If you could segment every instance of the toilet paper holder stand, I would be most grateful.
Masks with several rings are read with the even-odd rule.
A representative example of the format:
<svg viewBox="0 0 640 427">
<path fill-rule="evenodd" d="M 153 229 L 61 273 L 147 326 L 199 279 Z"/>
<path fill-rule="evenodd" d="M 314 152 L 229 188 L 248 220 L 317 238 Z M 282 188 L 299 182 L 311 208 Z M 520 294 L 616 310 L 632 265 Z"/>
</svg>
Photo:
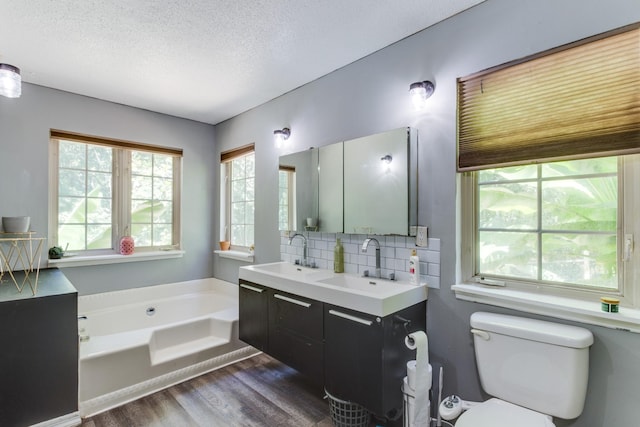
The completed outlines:
<svg viewBox="0 0 640 427">
<path fill-rule="evenodd" d="M 406 337 L 409 341 L 411 345 L 415 344 L 413 337 L 409 335 L 413 332 L 409 332 L 409 329 L 411 325 L 412 321 L 401 316 L 395 314 L 394 319 L 395 322 L 403 324 L 404 329 Z"/>
</svg>

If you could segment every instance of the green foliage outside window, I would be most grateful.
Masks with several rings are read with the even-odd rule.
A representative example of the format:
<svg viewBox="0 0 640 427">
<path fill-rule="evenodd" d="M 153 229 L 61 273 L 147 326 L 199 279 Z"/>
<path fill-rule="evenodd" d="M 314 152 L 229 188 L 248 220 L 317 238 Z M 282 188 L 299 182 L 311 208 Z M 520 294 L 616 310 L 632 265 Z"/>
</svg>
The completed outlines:
<svg viewBox="0 0 640 427">
<path fill-rule="evenodd" d="M 618 189 L 618 163 L 616 157 L 577 160 L 535 165 L 509 167 L 478 172 L 478 206 L 477 210 L 479 257 L 478 261 L 479 273 L 483 274 L 616 289 L 618 285 L 617 249 Z"/>
</svg>

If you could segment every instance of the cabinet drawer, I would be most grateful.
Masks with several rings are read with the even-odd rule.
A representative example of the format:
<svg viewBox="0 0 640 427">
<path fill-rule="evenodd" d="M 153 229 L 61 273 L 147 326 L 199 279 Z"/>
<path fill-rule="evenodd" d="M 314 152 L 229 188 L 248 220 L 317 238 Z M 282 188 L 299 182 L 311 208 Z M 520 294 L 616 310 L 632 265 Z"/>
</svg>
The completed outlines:
<svg viewBox="0 0 640 427">
<path fill-rule="evenodd" d="M 270 331 L 269 343 L 270 349 L 270 354 L 282 362 L 304 374 L 316 383 L 322 385 L 324 380 L 324 351 L 322 342 L 306 338 L 279 328 Z"/>
<path fill-rule="evenodd" d="M 269 306 L 270 327 L 292 332 L 307 338 L 318 341 L 322 341 L 323 337 L 323 304 L 317 301 L 275 290 L 270 291 Z"/>
</svg>

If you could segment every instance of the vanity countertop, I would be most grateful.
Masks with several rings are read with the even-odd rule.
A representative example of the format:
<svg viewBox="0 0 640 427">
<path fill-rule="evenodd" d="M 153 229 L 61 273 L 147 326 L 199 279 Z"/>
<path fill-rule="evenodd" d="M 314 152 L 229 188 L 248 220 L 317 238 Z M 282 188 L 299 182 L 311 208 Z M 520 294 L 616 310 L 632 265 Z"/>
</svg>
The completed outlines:
<svg viewBox="0 0 640 427">
<path fill-rule="evenodd" d="M 50 268 L 46 269 L 40 269 L 37 285 L 37 292 L 34 296 L 28 282 L 26 283 L 20 293 L 9 276 L 9 273 L 5 271 L 4 276 L 0 284 L 0 303 L 12 301 L 40 298 L 73 293 L 77 293 L 76 289 L 61 271 L 56 268 Z M 22 283 L 25 274 L 22 270 L 13 272 L 18 283 Z M 29 275 L 30 280 L 35 283 L 36 273 L 34 270 Z"/>
<path fill-rule="evenodd" d="M 338 273 L 328 270 L 308 268 L 284 262 L 273 263 L 244 266 L 240 268 L 239 275 L 240 279 L 263 285 L 278 290 L 298 295 L 361 312 L 383 317 L 423 301 L 427 300 L 428 290 L 426 284 L 417 286 L 404 281 L 392 281 L 370 277 L 362 277 L 357 275 L 345 273 Z"/>
</svg>

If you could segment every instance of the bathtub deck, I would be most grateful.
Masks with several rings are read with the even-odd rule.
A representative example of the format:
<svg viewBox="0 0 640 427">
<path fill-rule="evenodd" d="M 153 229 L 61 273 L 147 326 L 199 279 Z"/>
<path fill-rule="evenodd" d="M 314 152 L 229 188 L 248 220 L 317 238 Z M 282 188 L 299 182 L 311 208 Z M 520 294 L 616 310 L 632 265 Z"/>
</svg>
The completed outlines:
<svg viewBox="0 0 640 427">
<path fill-rule="evenodd" d="M 192 426 L 223 427 L 257 426 L 331 427 L 328 404 L 322 397 L 322 391 L 309 385 L 300 374 L 266 355 L 262 354 L 228 366 L 85 420 L 81 427 L 141 426 L 176 427 Z"/>
</svg>

